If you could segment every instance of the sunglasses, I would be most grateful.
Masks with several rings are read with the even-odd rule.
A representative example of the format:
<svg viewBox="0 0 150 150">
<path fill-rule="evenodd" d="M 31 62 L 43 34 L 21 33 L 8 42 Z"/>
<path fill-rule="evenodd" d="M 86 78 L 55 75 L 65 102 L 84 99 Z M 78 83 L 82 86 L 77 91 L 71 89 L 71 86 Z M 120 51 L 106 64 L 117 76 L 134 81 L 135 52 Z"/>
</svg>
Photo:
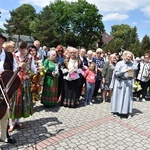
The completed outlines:
<svg viewBox="0 0 150 150">
<path fill-rule="evenodd" d="M 97 52 L 97 54 L 101 54 L 101 52 Z"/>
<path fill-rule="evenodd" d="M 58 52 L 62 52 L 62 50 L 58 50 Z"/>
</svg>

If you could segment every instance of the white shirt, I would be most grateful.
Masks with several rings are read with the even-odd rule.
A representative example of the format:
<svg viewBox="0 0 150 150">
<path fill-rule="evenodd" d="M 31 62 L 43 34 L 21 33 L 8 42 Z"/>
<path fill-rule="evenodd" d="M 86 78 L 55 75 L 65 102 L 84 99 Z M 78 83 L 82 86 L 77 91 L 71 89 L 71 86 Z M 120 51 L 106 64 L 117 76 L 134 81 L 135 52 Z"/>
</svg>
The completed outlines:
<svg viewBox="0 0 150 150">
<path fill-rule="evenodd" d="M 4 64 L 6 56 L 6 54 L 3 48 L 2 51 L 0 55 L 0 72 L 4 71 Z M 17 69 L 18 65 L 15 59 L 13 59 L 13 71 L 15 71 Z"/>
</svg>

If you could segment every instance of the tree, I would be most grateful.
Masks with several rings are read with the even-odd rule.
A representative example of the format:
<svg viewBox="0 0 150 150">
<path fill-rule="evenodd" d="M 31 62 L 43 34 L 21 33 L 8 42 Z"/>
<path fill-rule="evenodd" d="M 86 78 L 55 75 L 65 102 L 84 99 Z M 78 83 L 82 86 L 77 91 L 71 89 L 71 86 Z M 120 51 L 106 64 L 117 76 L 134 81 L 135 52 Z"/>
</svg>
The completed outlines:
<svg viewBox="0 0 150 150">
<path fill-rule="evenodd" d="M 79 0 L 76 2 L 70 2 L 59 0 L 55 0 L 54 2 L 49 4 L 49 6 L 47 6 L 38 14 L 35 13 L 35 10 L 31 5 L 25 4 L 10 12 L 11 18 L 5 22 L 7 22 L 4 26 L 6 27 L 6 31 L 10 36 L 13 34 L 34 35 L 35 38 L 40 40 L 42 45 L 53 46 L 55 46 L 59 44 L 63 44 L 65 46 L 76 46 L 74 45 L 82 46 L 86 48 L 89 48 L 94 45 L 96 40 L 101 40 L 101 34 L 104 29 L 104 26 L 102 20 L 102 16 L 103 15 L 99 14 L 99 11 L 95 5 L 89 3 L 85 0 Z"/>
<path fill-rule="evenodd" d="M 59 44 L 62 44 L 66 46 L 71 45 L 71 46 L 76 45 L 84 46 L 84 47 L 88 48 L 88 46 L 93 44 L 97 39 L 101 37 L 101 31 L 103 31 L 104 27 L 103 23 L 102 22 L 102 15 L 98 14 L 98 10 L 95 5 L 90 4 L 88 3 L 84 0 L 78 0 L 78 2 L 72 2 L 70 3 L 65 1 L 57 0 L 53 3 L 51 3 L 47 9 L 49 12 L 45 18 L 45 22 L 48 22 L 52 17 L 53 23 L 51 23 L 51 26 L 56 26 L 54 27 L 55 33 L 56 33 L 54 38 L 58 39 L 57 40 L 56 43 L 59 42 Z M 41 12 L 44 13 L 45 9 Z M 41 21 L 42 17 L 41 15 L 40 21 Z M 42 32 L 40 35 L 43 36 Z M 42 28 L 42 26 L 41 22 L 41 26 Z"/>
<path fill-rule="evenodd" d="M 45 45 L 49 47 L 51 46 L 52 47 L 58 45 L 56 44 L 60 44 L 60 39 L 59 34 L 56 33 L 56 28 L 57 24 L 50 9 L 49 10 L 49 6 L 47 6 L 44 8 L 43 9 L 38 16 L 38 18 L 35 23 L 34 27 L 33 27 L 35 31 L 34 33 L 34 37 L 40 41 L 42 45 Z"/>
<path fill-rule="evenodd" d="M 4 33 L 5 32 L 4 29 L 0 28 L 0 33 Z"/>
<path fill-rule="evenodd" d="M 119 38 L 118 38 L 111 40 L 104 48 L 103 47 L 104 51 L 108 51 L 108 50 L 112 52 L 110 53 L 118 53 L 120 49 L 123 44 L 123 40 Z"/>
<path fill-rule="evenodd" d="M 144 53 L 145 53 L 150 51 L 150 40 L 149 36 L 145 35 L 143 38 L 142 42 L 141 43 L 140 52 L 139 53 L 141 57 Z"/>
<path fill-rule="evenodd" d="M 138 38 L 137 29 L 138 28 L 134 27 L 133 28 L 126 24 L 122 24 L 120 25 L 116 25 L 112 26 L 111 31 L 111 37 L 112 35 L 114 39 L 105 47 L 104 48 L 104 49 L 108 49 L 112 50 L 111 49 L 116 52 L 120 52 L 119 51 L 122 45 L 126 51 L 127 50 L 128 50 L 136 54 L 137 56 L 138 54 L 140 43 Z"/>
<path fill-rule="evenodd" d="M 91 48 L 88 46 L 91 45 L 97 40 L 101 39 L 101 34 L 104 29 L 104 26 L 102 22 L 102 16 L 103 15 L 99 14 L 99 11 L 95 5 L 91 4 L 90 4 L 85 0 L 78 0 L 78 2 L 71 2 L 72 7 L 71 14 L 71 22 L 70 20 L 71 25 L 71 29 L 78 38 L 80 42 L 80 46 Z"/>
<path fill-rule="evenodd" d="M 31 28 L 30 30 L 30 25 L 36 16 L 36 12 L 34 8 L 34 7 L 30 6 L 32 5 L 27 4 L 23 4 L 23 5 L 19 7 L 15 10 L 10 11 L 11 18 L 8 20 L 6 20 L 7 23 L 3 25 L 6 27 L 6 34 L 7 32 L 10 36 L 14 34 L 23 35 L 31 35 L 32 33 Z"/>
</svg>

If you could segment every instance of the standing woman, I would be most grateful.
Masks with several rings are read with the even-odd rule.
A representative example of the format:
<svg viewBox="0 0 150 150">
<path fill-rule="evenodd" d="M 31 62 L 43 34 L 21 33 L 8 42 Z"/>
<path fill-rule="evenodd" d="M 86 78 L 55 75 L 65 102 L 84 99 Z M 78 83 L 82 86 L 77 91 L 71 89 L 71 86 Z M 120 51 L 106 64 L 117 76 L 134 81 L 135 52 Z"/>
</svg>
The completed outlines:
<svg viewBox="0 0 150 150">
<path fill-rule="evenodd" d="M 22 124 L 20 123 L 19 122 L 19 118 L 24 117 L 22 118 L 26 118 L 33 114 L 33 106 L 30 89 L 31 87 L 30 71 L 32 70 L 33 73 L 36 73 L 36 68 L 34 60 L 30 54 L 28 54 L 27 48 L 27 44 L 25 41 L 21 41 L 19 44 L 18 51 L 17 53 L 14 53 L 14 57 L 16 60 L 18 64 L 23 64 L 23 66 L 18 74 L 20 78 L 21 82 L 21 84 L 20 86 L 14 95 L 13 94 L 12 101 L 12 105 L 11 103 L 12 110 L 10 114 L 11 121 L 9 130 L 10 132 L 14 130 L 14 127 L 23 128 Z"/>
<path fill-rule="evenodd" d="M 146 98 L 147 89 L 149 85 L 150 77 L 150 64 L 149 59 L 150 61 L 150 57 L 149 53 L 145 53 L 144 55 L 144 59 L 142 63 L 141 61 L 138 66 L 138 70 L 137 79 L 140 83 L 142 89 L 140 91 L 139 90 L 137 94 L 138 98 L 142 98 L 140 99 L 144 102 L 146 101 L 145 97 Z"/>
<path fill-rule="evenodd" d="M 102 72 L 102 82 L 104 86 L 103 92 L 102 95 L 102 99 L 104 103 L 106 100 L 106 96 L 108 91 L 108 102 L 110 102 L 112 93 L 112 90 L 110 89 L 110 85 L 113 73 L 114 68 L 115 68 L 116 61 L 116 57 L 113 53 L 112 55 L 110 55 L 109 61 L 105 62 Z"/>
<path fill-rule="evenodd" d="M 33 104 L 35 104 L 37 100 L 38 101 L 40 98 L 40 94 L 42 86 L 42 75 L 41 77 L 40 72 L 36 72 L 38 73 L 36 75 L 32 75 L 31 78 L 31 86 L 32 98 Z M 27 47 L 28 51 L 28 52 L 33 58 L 34 59 L 37 70 L 40 70 L 40 68 L 42 64 L 42 62 L 39 58 L 38 56 L 37 58 L 37 50 L 36 46 L 32 45 L 31 45 Z"/>
<path fill-rule="evenodd" d="M 16 50 L 16 45 L 14 41 L 8 41 L 6 44 L 6 51 L 9 52 L 14 53 Z"/>
<path fill-rule="evenodd" d="M 96 57 L 93 57 L 92 63 L 93 61 L 96 65 L 96 69 L 97 67 L 96 72 L 97 70 L 97 75 L 96 80 L 95 87 L 93 95 L 93 96 L 95 100 L 98 94 L 99 89 L 101 84 L 102 76 L 101 75 L 103 67 L 105 62 L 104 63 L 104 58 L 102 56 L 103 50 L 100 48 L 99 47 L 96 51 Z M 102 91 L 101 89 L 101 93 L 102 95 Z"/>
<path fill-rule="evenodd" d="M 64 65 L 64 49 L 62 45 L 58 45 L 56 48 L 56 52 L 57 56 L 56 55 L 56 60 L 58 63 L 59 67 L 59 71 L 58 84 L 58 102 L 61 102 L 61 105 L 63 105 L 63 101 L 62 98 L 63 100 L 62 96 L 63 98 L 62 94 L 63 80 L 63 76 L 62 69 L 61 69 Z"/>
<path fill-rule="evenodd" d="M 46 73 L 44 78 L 43 89 L 41 99 L 41 103 L 45 106 L 49 107 L 54 106 L 56 106 L 58 98 L 58 63 L 54 60 L 56 60 L 56 51 L 54 50 L 50 50 L 49 53 L 49 58 L 47 58 L 44 62 L 44 66 L 46 70 Z"/>
<path fill-rule="evenodd" d="M 73 107 L 75 107 L 79 105 L 79 88 L 80 84 L 79 83 L 80 78 L 79 74 L 83 71 L 78 67 L 81 65 L 81 62 L 76 55 L 76 49 L 72 47 L 68 47 L 69 53 L 69 58 L 68 58 L 64 60 L 65 66 L 64 70 L 63 68 L 64 80 L 64 103 L 63 101 L 64 106 Z"/>
<path fill-rule="evenodd" d="M 137 68 L 136 67 L 133 63 L 132 61 L 133 57 L 133 55 L 131 52 L 127 51 L 124 54 L 123 60 L 118 62 L 114 70 L 114 76 L 112 80 L 114 80 L 113 83 L 113 91 L 111 101 L 111 109 L 112 113 L 116 116 L 116 114 L 123 116 L 131 117 L 130 114 L 131 112 L 132 114 L 132 110 L 133 92 L 133 86 L 134 72 Z"/>
</svg>

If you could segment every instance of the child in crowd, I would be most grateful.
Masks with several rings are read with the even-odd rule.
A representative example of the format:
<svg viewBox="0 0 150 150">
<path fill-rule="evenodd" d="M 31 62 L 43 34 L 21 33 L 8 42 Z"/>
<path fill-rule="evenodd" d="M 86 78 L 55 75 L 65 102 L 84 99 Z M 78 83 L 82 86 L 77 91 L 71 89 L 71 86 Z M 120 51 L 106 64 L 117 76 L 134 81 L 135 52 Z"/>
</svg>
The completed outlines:
<svg viewBox="0 0 150 150">
<path fill-rule="evenodd" d="M 93 94 L 94 93 L 95 85 L 96 70 L 96 66 L 94 62 L 92 62 L 89 67 L 90 68 L 86 70 L 84 76 L 86 79 L 86 87 L 85 92 L 86 90 L 85 95 L 84 105 L 86 106 L 88 103 L 88 105 L 92 105 L 92 101 L 91 103 Z"/>
</svg>

